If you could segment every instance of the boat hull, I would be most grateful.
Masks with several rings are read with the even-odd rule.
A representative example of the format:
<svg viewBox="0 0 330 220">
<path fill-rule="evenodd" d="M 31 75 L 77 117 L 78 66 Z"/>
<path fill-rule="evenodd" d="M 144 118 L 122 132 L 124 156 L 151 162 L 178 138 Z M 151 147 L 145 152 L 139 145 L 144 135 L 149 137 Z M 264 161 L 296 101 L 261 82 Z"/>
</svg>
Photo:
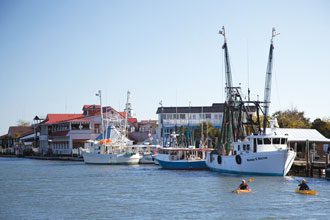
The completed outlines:
<svg viewBox="0 0 330 220">
<path fill-rule="evenodd" d="M 253 153 L 249 153 L 237 155 L 220 156 L 213 152 L 211 159 L 211 153 L 207 153 L 206 164 L 211 170 L 216 171 L 221 173 L 244 174 L 264 175 L 277 176 L 285 176 L 289 171 L 293 163 L 296 153 L 290 150 L 281 150 L 277 151 L 263 152 Z"/>
<path fill-rule="evenodd" d="M 238 194 L 243 193 L 249 193 L 253 190 L 249 189 L 241 190 L 242 189 L 239 189 L 235 190 L 232 192 Z"/>
<path fill-rule="evenodd" d="M 296 189 L 295 192 L 300 194 L 309 195 L 316 195 L 319 193 L 315 190 L 302 190 Z"/>
<path fill-rule="evenodd" d="M 205 170 L 209 168 L 206 165 L 206 164 L 205 160 L 195 161 L 182 160 L 174 161 L 169 161 L 157 159 L 157 160 L 159 164 L 163 169 L 180 170 Z"/>
<path fill-rule="evenodd" d="M 130 154 L 99 154 L 95 153 L 83 152 L 83 154 L 84 162 L 87 164 L 116 164 L 133 165 L 138 164 L 140 160 L 141 156 L 138 154 L 128 155 Z"/>
<path fill-rule="evenodd" d="M 153 155 L 143 155 L 139 162 L 141 164 L 154 164 L 154 160 L 152 156 Z"/>
</svg>

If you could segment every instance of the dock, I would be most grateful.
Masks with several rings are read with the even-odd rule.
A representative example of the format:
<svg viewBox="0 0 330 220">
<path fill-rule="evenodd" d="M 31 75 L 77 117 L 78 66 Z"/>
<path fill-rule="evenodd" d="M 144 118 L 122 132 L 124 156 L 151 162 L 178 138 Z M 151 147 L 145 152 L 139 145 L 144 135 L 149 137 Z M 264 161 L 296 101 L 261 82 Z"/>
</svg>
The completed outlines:
<svg viewBox="0 0 330 220">
<path fill-rule="evenodd" d="M 325 170 L 330 166 L 329 161 L 329 154 L 325 155 L 325 158 L 321 158 L 317 160 L 295 160 L 292 167 L 290 171 L 291 175 L 301 176 L 312 177 L 318 177 L 320 178 L 325 177 Z"/>
</svg>

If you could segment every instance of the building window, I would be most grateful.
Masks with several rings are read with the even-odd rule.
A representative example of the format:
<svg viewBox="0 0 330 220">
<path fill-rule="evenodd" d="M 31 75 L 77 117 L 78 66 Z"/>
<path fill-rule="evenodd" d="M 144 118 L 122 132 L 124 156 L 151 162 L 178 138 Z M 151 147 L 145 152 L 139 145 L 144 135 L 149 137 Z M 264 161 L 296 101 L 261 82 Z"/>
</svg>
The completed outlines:
<svg viewBox="0 0 330 220">
<path fill-rule="evenodd" d="M 207 113 L 209 114 L 205 114 L 205 118 L 207 119 L 211 119 L 211 114 Z"/>
<path fill-rule="evenodd" d="M 192 119 L 196 119 L 196 115 L 194 113 L 192 116 Z"/>
<path fill-rule="evenodd" d="M 186 119 L 185 114 L 180 114 L 180 119 L 185 119 L 185 117 Z"/>
</svg>

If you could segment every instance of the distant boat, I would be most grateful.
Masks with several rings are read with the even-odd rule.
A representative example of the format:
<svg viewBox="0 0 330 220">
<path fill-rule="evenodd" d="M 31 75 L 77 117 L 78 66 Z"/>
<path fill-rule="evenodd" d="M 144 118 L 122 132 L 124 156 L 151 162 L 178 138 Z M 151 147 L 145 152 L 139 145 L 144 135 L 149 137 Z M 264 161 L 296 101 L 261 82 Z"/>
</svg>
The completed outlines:
<svg viewBox="0 0 330 220">
<path fill-rule="evenodd" d="M 94 141 L 88 141 L 82 151 L 83 158 L 85 163 L 90 164 L 125 164 L 129 165 L 138 164 L 141 158 L 141 156 L 138 151 L 134 147 L 131 141 L 126 137 L 127 131 L 127 126 L 128 108 L 125 109 L 125 119 L 124 124 L 120 118 L 110 119 L 104 118 L 101 104 L 102 134 Z M 128 90 L 127 95 L 127 99 L 126 108 L 129 104 L 129 97 L 130 93 Z M 101 91 L 96 95 L 100 97 L 100 105 L 101 103 Z M 106 128 L 104 132 L 104 120 L 106 123 Z M 119 125 L 116 128 L 115 124 Z M 124 126 L 120 126 L 122 123 Z"/>
<path fill-rule="evenodd" d="M 160 145 L 154 145 L 144 144 L 142 145 L 133 145 L 134 148 L 138 151 L 141 156 L 141 158 L 139 162 L 141 164 L 155 164 L 155 157 L 157 154 L 158 149 L 161 148 Z"/>
<path fill-rule="evenodd" d="M 112 139 L 104 139 L 99 141 L 90 141 L 84 145 L 85 147 L 82 151 L 83 158 L 85 163 L 90 164 L 124 164 L 131 165 L 138 164 L 141 158 L 141 156 L 138 151 L 134 147 L 134 145 L 130 145 L 126 143 L 118 140 L 116 142 Z M 116 128 L 112 127 L 110 132 L 117 132 Z"/>
<path fill-rule="evenodd" d="M 182 170 L 203 170 L 208 169 L 206 165 L 205 159 L 206 157 L 206 153 L 211 151 L 213 149 L 207 148 L 162 148 L 158 150 L 158 154 L 155 158 L 159 164 L 163 169 Z"/>
</svg>

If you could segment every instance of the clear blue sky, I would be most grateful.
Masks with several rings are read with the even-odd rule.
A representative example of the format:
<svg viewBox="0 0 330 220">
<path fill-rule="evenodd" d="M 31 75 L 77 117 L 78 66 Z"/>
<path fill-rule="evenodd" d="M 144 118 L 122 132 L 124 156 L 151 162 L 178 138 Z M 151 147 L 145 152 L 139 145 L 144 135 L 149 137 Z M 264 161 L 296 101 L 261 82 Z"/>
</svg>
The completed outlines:
<svg viewBox="0 0 330 220">
<path fill-rule="evenodd" d="M 330 1 L 199 1 L 153 1 L 119 0 L 115 1 L 55 0 L 1 0 L 0 5 L 0 95 L 1 99 L 0 134 L 5 134 L 9 126 L 14 125 L 20 119 L 31 121 L 35 115 L 44 116 L 48 113 L 80 113 L 83 104 L 98 104 L 99 100 L 94 93 L 101 88 L 103 92 L 103 103 L 120 110 L 124 108 L 126 91 L 131 90 L 134 112 L 139 119 L 155 119 L 159 101 L 163 100 L 164 106 L 187 106 L 190 100 L 192 105 L 210 105 L 214 102 L 224 102 L 223 89 L 224 85 L 222 51 L 223 38 L 217 34 L 222 25 L 226 27 L 234 84 L 242 83 L 245 94 L 248 83 L 255 98 L 258 93 L 262 99 L 271 31 L 274 26 L 281 34 L 275 38 L 274 68 L 271 112 L 296 107 L 312 119 L 330 117 Z"/>
</svg>

